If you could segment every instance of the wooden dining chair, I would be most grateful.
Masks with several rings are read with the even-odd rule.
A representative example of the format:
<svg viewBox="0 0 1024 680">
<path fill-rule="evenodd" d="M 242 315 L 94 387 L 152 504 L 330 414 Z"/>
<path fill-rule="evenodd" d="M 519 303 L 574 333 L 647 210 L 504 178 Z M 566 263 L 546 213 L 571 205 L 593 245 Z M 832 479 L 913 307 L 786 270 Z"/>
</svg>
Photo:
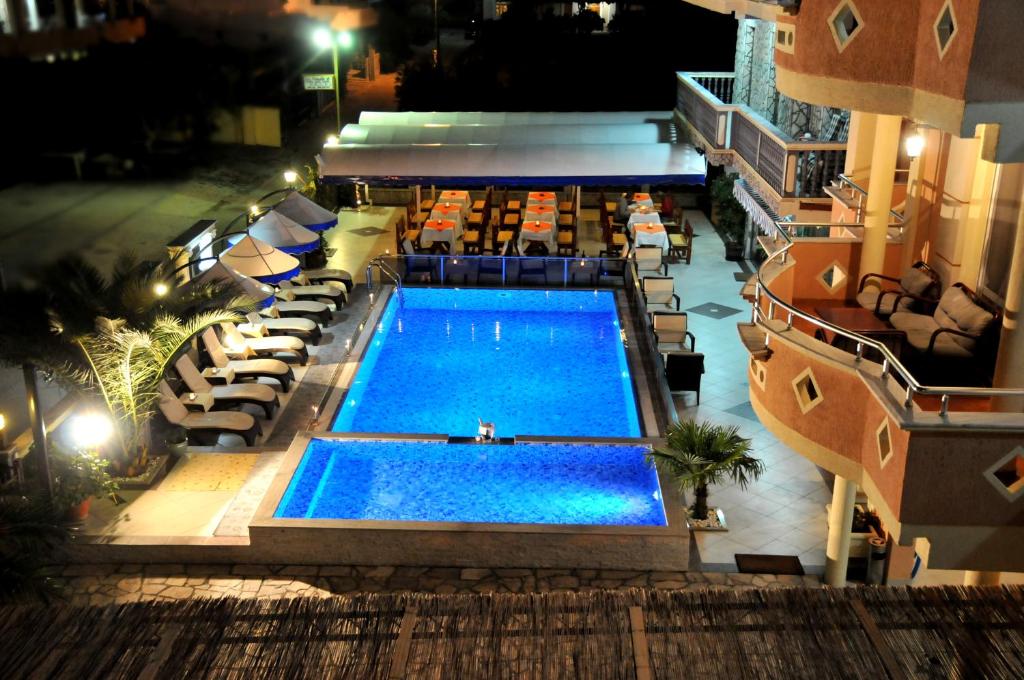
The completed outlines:
<svg viewBox="0 0 1024 680">
<path fill-rule="evenodd" d="M 691 264 L 693 231 L 691 226 L 687 220 L 681 230 L 677 225 L 671 228 L 667 227 L 670 248 L 669 249 L 669 255 L 679 261 L 683 261 L 687 264 Z"/>
<path fill-rule="evenodd" d="M 435 200 L 431 199 L 424 199 L 420 201 L 419 210 L 424 211 L 429 213 L 435 205 Z"/>
<path fill-rule="evenodd" d="M 575 214 L 575 189 L 569 193 L 569 200 L 560 202 L 558 204 L 558 211 L 563 214 L 568 213 Z"/>
<path fill-rule="evenodd" d="M 467 228 L 463 235 L 463 250 L 464 254 L 482 254 L 485 245 L 486 235 L 486 227 L 482 222 L 482 215 L 475 213 L 470 218 Z M 475 222 L 473 218 L 479 218 Z"/>
<path fill-rule="evenodd" d="M 577 244 L 577 231 L 574 225 L 573 227 L 567 230 L 559 230 L 557 237 L 557 254 L 572 257 L 576 255 L 578 249 Z"/>
</svg>

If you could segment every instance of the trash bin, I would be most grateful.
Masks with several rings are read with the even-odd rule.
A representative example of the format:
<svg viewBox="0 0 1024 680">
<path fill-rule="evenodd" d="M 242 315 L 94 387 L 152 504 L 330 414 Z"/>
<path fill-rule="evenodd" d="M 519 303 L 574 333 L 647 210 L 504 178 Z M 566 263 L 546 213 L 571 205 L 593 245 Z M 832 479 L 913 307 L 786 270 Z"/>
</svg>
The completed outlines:
<svg viewBox="0 0 1024 680">
<path fill-rule="evenodd" d="M 888 555 L 886 538 L 876 536 L 868 539 L 868 562 L 865 580 L 866 584 L 883 584 L 885 572 L 885 567 Z"/>
</svg>

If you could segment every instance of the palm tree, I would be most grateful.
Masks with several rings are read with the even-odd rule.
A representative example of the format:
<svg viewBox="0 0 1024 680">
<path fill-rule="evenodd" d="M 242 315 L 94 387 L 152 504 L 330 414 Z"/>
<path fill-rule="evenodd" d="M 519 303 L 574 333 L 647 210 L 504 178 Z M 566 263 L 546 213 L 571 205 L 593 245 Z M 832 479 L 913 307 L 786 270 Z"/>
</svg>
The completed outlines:
<svg viewBox="0 0 1024 680">
<path fill-rule="evenodd" d="M 118 468 L 146 461 L 146 426 L 157 400 L 157 388 L 165 370 L 196 334 L 217 323 L 240 320 L 235 310 L 252 310 L 254 301 L 238 296 L 233 284 L 217 283 L 172 287 L 161 297 L 154 288 L 156 283 L 173 283 L 173 262 L 140 262 L 130 255 L 119 256 L 108 278 L 76 254 L 63 258 L 39 271 L 30 284 L 0 294 L 0 363 L 8 365 L 32 364 L 67 388 L 99 396 L 116 424 Z"/>
<path fill-rule="evenodd" d="M 148 456 L 148 438 L 147 423 L 152 416 L 159 397 L 158 386 L 169 366 L 182 352 L 194 336 L 219 323 L 240 321 L 240 314 L 229 310 L 213 310 L 200 313 L 187 320 L 165 315 L 157 318 L 148 332 L 127 327 L 121 320 L 112 321 L 101 317 L 95 332 L 74 339 L 90 368 L 86 384 L 99 394 L 115 422 L 121 461 L 131 465 L 144 465 Z"/>
<path fill-rule="evenodd" d="M 648 455 L 648 460 L 672 477 L 681 491 L 694 489 L 695 499 L 691 508 L 692 518 L 699 520 L 706 520 L 708 512 L 707 499 L 709 485 L 721 483 L 724 479 L 730 479 L 744 489 L 764 472 L 764 463 L 750 455 L 751 440 L 739 437 L 738 428 L 715 425 L 706 421 L 698 423 L 693 419 L 672 424 L 666 431 L 666 446 L 653 449 Z"/>
</svg>

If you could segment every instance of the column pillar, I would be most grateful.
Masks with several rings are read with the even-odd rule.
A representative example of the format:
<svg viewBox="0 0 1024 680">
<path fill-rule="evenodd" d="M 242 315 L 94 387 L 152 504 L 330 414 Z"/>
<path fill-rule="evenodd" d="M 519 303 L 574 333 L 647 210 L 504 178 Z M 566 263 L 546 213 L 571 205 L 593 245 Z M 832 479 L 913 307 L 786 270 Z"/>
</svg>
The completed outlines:
<svg viewBox="0 0 1024 680">
<path fill-rule="evenodd" d="M 877 115 L 877 121 L 871 161 L 870 178 L 864 220 L 863 239 L 858 277 L 870 272 L 884 272 L 885 256 L 897 158 L 899 148 L 902 117 L 895 115 Z"/>
<path fill-rule="evenodd" d="M 996 586 L 1000 584 L 1001 572 L 980 571 L 965 571 L 964 586 Z"/>
<path fill-rule="evenodd" d="M 1007 279 L 1008 283 L 1003 315 L 1000 339 L 993 380 L 994 387 L 1019 387 L 1024 385 L 1024 332 L 1019 323 L 1024 303 L 1024 196 L 1020 196 L 1021 206 L 1018 213 L 1011 263 Z M 1005 412 L 1024 412 L 1024 397 L 1004 397 L 994 400 L 994 410 Z"/>
<path fill-rule="evenodd" d="M 962 247 L 960 258 L 961 266 L 958 278 L 976 291 L 980 276 L 985 240 L 988 230 L 997 182 L 997 164 L 984 159 L 994 157 L 994 147 L 998 140 L 998 125 L 979 125 L 977 129 L 976 136 L 979 140 L 969 206 L 965 218 L 961 223 Z"/>
<path fill-rule="evenodd" d="M 844 170 L 844 174 L 854 178 L 857 183 L 866 188 L 870 178 L 870 166 L 877 119 L 877 115 L 858 111 L 852 111 L 850 122 L 847 145 L 847 152 Z"/>
<path fill-rule="evenodd" d="M 846 585 L 846 581 L 853 517 L 857 488 L 856 483 L 836 474 L 834 484 L 832 503 L 829 514 L 829 528 L 826 551 L 825 584 L 832 586 L 841 587 Z"/>
</svg>

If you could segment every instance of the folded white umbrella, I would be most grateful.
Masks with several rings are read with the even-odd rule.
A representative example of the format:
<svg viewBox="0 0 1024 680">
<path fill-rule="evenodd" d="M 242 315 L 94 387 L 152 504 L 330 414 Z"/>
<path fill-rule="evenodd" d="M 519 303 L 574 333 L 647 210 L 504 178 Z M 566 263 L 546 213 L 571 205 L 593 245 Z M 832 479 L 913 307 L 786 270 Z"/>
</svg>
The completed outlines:
<svg viewBox="0 0 1024 680">
<path fill-rule="evenodd" d="M 247 228 L 246 233 L 288 254 L 299 254 L 317 249 L 320 244 L 320 238 L 318 234 L 306 228 L 282 214 L 270 210 Z M 242 234 L 227 239 L 233 244 L 241 240 Z"/>
<path fill-rule="evenodd" d="M 338 215 L 324 208 L 296 191 L 293 191 L 283 200 L 274 207 L 272 212 L 277 212 L 309 230 L 320 232 L 335 226 L 338 221 Z"/>
<path fill-rule="evenodd" d="M 192 280 L 199 282 L 223 281 L 235 284 L 240 293 L 259 302 L 264 307 L 273 304 L 275 292 L 273 287 L 255 280 L 236 271 L 222 262 L 219 261 L 197 276 Z"/>
<path fill-rule="evenodd" d="M 245 235 L 237 243 L 220 255 L 220 262 L 242 274 L 266 283 L 275 283 L 282 280 L 287 280 L 299 273 L 300 267 L 299 260 L 250 235 Z"/>
</svg>

